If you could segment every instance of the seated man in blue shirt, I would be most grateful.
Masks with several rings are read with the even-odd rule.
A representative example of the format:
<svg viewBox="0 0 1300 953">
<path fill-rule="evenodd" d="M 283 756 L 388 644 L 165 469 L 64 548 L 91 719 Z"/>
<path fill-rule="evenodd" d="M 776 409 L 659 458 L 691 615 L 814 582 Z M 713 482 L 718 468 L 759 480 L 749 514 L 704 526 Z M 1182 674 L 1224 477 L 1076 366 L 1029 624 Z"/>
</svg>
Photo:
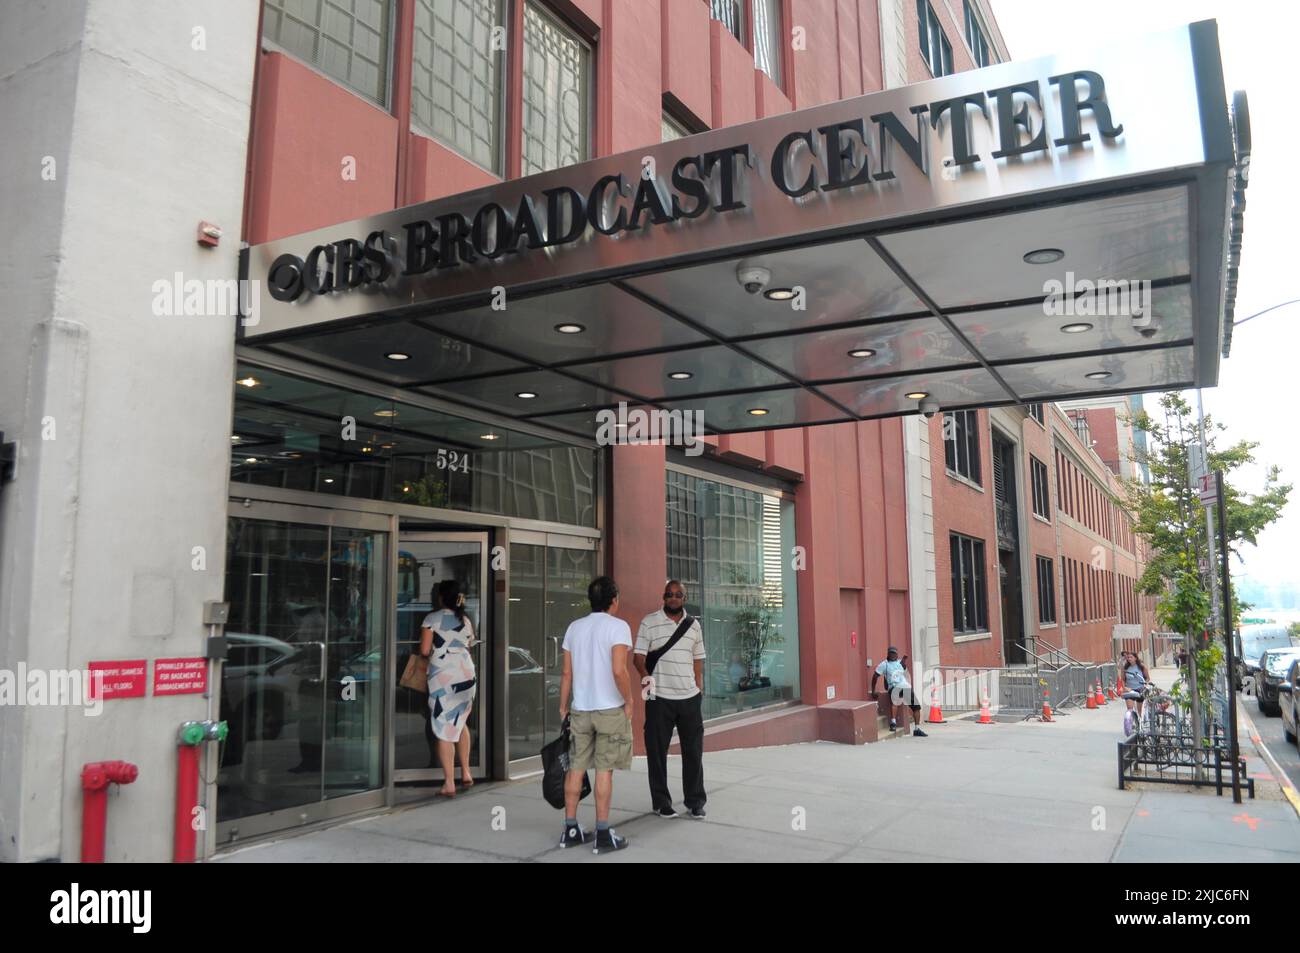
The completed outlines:
<svg viewBox="0 0 1300 953">
<path fill-rule="evenodd" d="M 891 705 L 890 730 L 897 730 L 899 718 L 904 718 L 903 707 L 911 707 L 914 726 L 912 734 L 918 737 L 927 737 L 926 733 L 919 727 L 919 717 L 920 705 L 916 698 L 906 672 L 907 656 L 899 661 L 897 647 L 889 646 L 887 658 L 874 671 L 871 683 L 871 694 L 873 698 L 879 697 L 876 689 L 877 679 L 883 676 L 886 688 L 890 695 Z"/>
</svg>

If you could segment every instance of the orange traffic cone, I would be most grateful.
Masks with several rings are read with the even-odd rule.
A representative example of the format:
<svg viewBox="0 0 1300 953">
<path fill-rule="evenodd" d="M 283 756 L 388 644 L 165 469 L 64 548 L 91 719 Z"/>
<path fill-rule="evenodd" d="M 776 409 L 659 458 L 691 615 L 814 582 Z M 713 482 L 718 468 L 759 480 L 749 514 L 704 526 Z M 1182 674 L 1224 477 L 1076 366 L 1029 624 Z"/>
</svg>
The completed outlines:
<svg viewBox="0 0 1300 953">
<path fill-rule="evenodd" d="M 987 691 L 983 695 L 978 724 L 993 724 L 990 712 Z"/>
<path fill-rule="evenodd" d="M 1104 694 L 1102 690 L 1100 680 L 1096 685 L 1096 696 L 1097 706 L 1100 707 L 1104 706 L 1107 702 Z"/>
<path fill-rule="evenodd" d="M 943 717 L 938 696 L 937 688 L 932 690 L 932 701 L 929 714 L 927 721 L 929 723 L 945 723 Z"/>
<path fill-rule="evenodd" d="M 1054 721 L 1049 700 L 1051 695 L 1048 690 L 1044 690 L 1042 710 L 1041 720 L 1044 722 L 1052 722 Z"/>
<path fill-rule="evenodd" d="M 1121 684 L 1117 681 L 1116 686 L 1113 688 L 1107 687 L 1107 697 L 1112 700 L 1118 700 L 1119 694 L 1122 690 Z"/>
<path fill-rule="evenodd" d="M 1086 698 L 1086 708 L 1089 710 L 1093 710 L 1098 707 L 1095 693 L 1092 690 L 1090 686 L 1085 692 Z"/>
</svg>

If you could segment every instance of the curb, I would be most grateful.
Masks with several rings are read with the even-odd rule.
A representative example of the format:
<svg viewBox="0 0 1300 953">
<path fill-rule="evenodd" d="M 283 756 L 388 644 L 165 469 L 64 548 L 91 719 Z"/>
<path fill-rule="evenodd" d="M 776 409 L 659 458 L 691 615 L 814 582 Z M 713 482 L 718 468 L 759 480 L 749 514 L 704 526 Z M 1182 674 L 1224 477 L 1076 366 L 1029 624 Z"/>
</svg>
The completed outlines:
<svg viewBox="0 0 1300 953">
<path fill-rule="evenodd" d="M 1269 766 L 1286 799 L 1300 819 L 1300 796 L 1290 781 L 1288 776 L 1266 747 L 1253 721 L 1238 698 L 1237 710 L 1239 724 L 1244 723 L 1249 738 L 1258 753 Z"/>
</svg>

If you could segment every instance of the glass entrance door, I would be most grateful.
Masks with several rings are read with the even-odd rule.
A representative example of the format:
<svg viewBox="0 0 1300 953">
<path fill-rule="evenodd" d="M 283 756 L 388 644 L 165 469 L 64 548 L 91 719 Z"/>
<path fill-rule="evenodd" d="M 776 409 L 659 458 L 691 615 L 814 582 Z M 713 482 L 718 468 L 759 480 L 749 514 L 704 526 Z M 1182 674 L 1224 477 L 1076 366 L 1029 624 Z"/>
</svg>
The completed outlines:
<svg viewBox="0 0 1300 953">
<path fill-rule="evenodd" d="M 389 574 L 387 519 L 353 514 L 325 513 L 307 508 L 268 506 L 255 517 L 232 515 L 228 522 L 226 581 L 228 655 L 221 672 L 220 717 L 229 723 L 229 737 L 219 751 L 217 816 L 219 843 L 319 820 L 382 803 L 383 681 Z"/>
<path fill-rule="evenodd" d="M 476 642 L 471 651 L 477 683 L 467 728 L 471 736 L 471 774 L 476 778 L 487 777 L 485 751 L 490 728 L 487 653 L 491 629 L 488 607 L 491 601 L 487 580 L 488 535 L 484 532 L 401 532 L 398 550 L 398 578 L 396 598 L 397 640 L 393 675 L 395 712 L 394 721 L 394 781 L 401 782 L 442 780 L 427 691 L 399 684 L 411 656 L 419 651 L 422 625 L 428 614 L 442 611 L 437 592 L 439 582 L 454 578 L 465 597 L 466 618 L 475 630 Z"/>
<path fill-rule="evenodd" d="M 586 589 L 597 573 L 597 554 L 594 540 L 540 533 L 513 532 L 510 540 L 510 597 L 508 691 L 510 760 L 517 761 L 538 755 L 541 746 L 559 736 L 559 688 L 563 665 L 562 644 L 568 624 L 590 612 Z"/>
</svg>

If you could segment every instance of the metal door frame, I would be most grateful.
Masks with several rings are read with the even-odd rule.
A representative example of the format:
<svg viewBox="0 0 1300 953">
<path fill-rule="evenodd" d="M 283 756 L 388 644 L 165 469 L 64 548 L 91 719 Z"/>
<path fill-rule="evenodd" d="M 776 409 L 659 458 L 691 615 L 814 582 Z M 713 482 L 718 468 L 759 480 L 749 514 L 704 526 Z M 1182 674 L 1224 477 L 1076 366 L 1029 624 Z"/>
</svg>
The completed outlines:
<svg viewBox="0 0 1300 953">
<path fill-rule="evenodd" d="M 388 801 L 388 781 L 382 780 L 380 786 L 369 791 L 333 798 L 322 797 L 317 801 L 219 822 L 214 826 L 215 846 L 219 849 L 232 847 L 241 841 L 289 830 L 384 806 Z M 388 570 L 385 574 L 387 593 L 392 596 L 396 575 L 395 525 L 392 518 L 370 513 L 321 507 L 270 502 L 246 498 L 228 501 L 227 517 L 272 522 L 285 522 L 305 525 L 358 529 L 384 534 L 388 551 Z M 390 712 L 393 690 L 384 678 L 382 731 L 391 737 Z M 214 756 L 210 762 L 210 801 L 215 807 L 219 796 L 219 770 Z M 383 643 L 387 654 L 394 637 L 394 612 L 385 613 Z M 390 773 L 391 761 L 382 760 L 386 742 L 381 738 L 381 780 Z M 222 688 L 222 671 L 212 673 L 218 702 Z M 395 606 L 395 598 L 388 600 Z"/>
<path fill-rule="evenodd" d="M 391 577 L 394 583 L 390 605 L 387 650 L 390 661 L 397 659 L 397 589 L 397 555 L 402 541 L 427 542 L 479 542 L 481 554 L 479 572 L 480 618 L 477 622 L 479 642 L 483 649 L 476 671 L 478 682 L 474 706 L 479 712 L 479 745 L 480 763 L 473 773 L 476 781 L 492 777 L 495 717 L 491 706 L 495 687 L 490 673 L 495 673 L 497 620 L 494 592 L 489 586 L 488 576 L 491 538 L 488 529 L 474 531 L 417 529 L 402 531 L 399 526 L 393 551 Z M 442 768 L 397 769 L 395 759 L 395 686 L 389 685 L 389 697 L 386 713 L 388 724 L 386 751 L 386 764 L 390 766 L 387 785 L 391 804 L 397 782 L 443 781 Z"/>
</svg>

